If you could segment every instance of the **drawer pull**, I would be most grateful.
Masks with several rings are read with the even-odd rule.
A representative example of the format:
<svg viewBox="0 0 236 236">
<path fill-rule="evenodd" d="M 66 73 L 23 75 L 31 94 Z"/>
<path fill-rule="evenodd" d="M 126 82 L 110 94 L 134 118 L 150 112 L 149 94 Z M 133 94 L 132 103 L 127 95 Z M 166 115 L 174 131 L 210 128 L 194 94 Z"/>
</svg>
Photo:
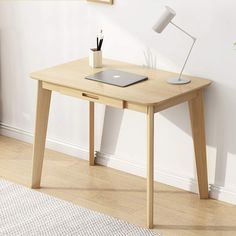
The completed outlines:
<svg viewBox="0 0 236 236">
<path fill-rule="evenodd" d="M 99 100 L 99 96 L 98 98 L 97 96 L 85 93 L 82 93 L 82 96 L 85 97 L 96 100 Z"/>
</svg>

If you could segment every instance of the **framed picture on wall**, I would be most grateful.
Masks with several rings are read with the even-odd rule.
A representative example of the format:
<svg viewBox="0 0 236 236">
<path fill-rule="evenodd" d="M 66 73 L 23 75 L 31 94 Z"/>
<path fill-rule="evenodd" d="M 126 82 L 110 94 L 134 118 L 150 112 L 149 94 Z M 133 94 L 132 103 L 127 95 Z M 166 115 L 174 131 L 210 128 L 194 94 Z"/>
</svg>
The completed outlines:
<svg viewBox="0 0 236 236">
<path fill-rule="evenodd" d="M 104 3 L 109 4 L 113 4 L 113 0 L 86 0 L 90 2 Z"/>
</svg>

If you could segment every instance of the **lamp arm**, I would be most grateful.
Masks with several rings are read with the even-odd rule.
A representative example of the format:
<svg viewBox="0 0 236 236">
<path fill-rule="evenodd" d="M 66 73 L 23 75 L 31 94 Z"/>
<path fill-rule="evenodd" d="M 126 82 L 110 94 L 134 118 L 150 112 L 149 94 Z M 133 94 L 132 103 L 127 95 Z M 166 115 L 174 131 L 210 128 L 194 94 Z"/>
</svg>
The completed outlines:
<svg viewBox="0 0 236 236">
<path fill-rule="evenodd" d="M 171 24 L 183 32 L 194 40 L 196 40 L 196 38 L 191 35 L 180 27 L 171 21 L 170 22 Z"/>
<path fill-rule="evenodd" d="M 193 42 L 187 57 L 182 68 L 179 76 L 179 80 L 180 80 L 183 72 L 188 60 L 194 45 L 196 41 L 196 39 L 193 39 Z"/>
<path fill-rule="evenodd" d="M 196 41 L 196 38 L 191 35 L 187 32 L 172 22 L 170 22 L 171 24 L 180 30 L 191 38 L 192 38 L 193 42 L 190 49 L 186 59 L 185 60 L 184 64 L 182 68 L 178 79 L 180 80 L 183 72 L 188 60 L 192 50 Z"/>
</svg>

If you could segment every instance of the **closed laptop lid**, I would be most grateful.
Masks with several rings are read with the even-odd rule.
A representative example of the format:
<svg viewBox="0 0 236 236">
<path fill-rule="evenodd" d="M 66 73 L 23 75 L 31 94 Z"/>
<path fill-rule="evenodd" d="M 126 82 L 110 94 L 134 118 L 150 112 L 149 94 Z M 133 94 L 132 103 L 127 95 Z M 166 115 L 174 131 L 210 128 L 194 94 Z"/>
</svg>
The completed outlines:
<svg viewBox="0 0 236 236">
<path fill-rule="evenodd" d="M 142 81 L 146 80 L 149 78 L 146 76 L 140 75 L 127 72 L 118 70 L 105 70 L 107 71 L 102 71 L 92 75 L 84 77 L 87 79 L 96 81 L 100 82 L 117 86 L 121 87 L 125 87 Z"/>
</svg>

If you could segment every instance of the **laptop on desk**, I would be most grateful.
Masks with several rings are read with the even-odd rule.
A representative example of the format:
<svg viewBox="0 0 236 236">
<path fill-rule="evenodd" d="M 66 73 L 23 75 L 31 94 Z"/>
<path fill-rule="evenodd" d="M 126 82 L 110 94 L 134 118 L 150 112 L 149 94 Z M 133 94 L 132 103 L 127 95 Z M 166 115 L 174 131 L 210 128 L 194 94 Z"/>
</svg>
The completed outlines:
<svg viewBox="0 0 236 236">
<path fill-rule="evenodd" d="M 148 78 L 148 77 L 141 75 L 131 73 L 118 70 L 105 70 L 107 71 L 102 71 L 92 75 L 88 76 L 85 77 L 85 79 L 93 80 L 96 81 L 112 85 L 122 87 L 126 87 L 133 84 L 143 81 L 147 80 Z"/>
</svg>

